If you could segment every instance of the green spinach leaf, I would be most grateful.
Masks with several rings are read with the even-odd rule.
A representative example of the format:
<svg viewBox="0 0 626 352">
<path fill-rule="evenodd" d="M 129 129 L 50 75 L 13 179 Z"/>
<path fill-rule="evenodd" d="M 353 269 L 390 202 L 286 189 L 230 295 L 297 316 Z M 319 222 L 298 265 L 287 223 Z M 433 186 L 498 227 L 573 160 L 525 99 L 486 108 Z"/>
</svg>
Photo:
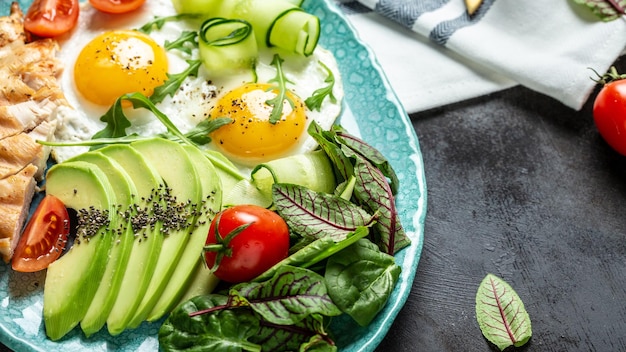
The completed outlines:
<svg viewBox="0 0 626 352">
<path fill-rule="evenodd" d="M 261 351 L 261 345 L 249 342 L 250 337 L 256 335 L 259 329 L 259 319 L 252 311 L 243 309 L 238 310 L 218 309 L 209 314 L 190 316 L 193 312 L 208 310 L 227 305 L 228 297 L 221 295 L 210 295 L 206 296 L 199 296 L 185 302 L 173 311 L 162 325 L 158 335 L 160 348 L 167 351 Z"/>
<path fill-rule="evenodd" d="M 327 282 L 329 293 L 333 301 L 341 310 L 349 315 L 361 326 L 367 326 L 385 305 L 398 280 L 402 268 L 395 264 L 394 257 L 381 252 L 376 245 L 366 239 L 361 240 L 328 259 L 325 276 Z"/>
</svg>

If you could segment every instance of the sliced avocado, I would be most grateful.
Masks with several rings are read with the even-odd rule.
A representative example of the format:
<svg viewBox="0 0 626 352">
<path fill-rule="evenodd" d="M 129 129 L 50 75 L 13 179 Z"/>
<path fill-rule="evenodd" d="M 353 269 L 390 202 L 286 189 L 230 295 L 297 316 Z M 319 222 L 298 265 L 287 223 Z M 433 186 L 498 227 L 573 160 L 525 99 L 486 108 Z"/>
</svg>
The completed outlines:
<svg viewBox="0 0 626 352">
<path fill-rule="evenodd" d="M 160 138 L 155 138 L 131 143 L 131 147 L 140 152 L 145 159 L 155 167 L 166 184 L 172 198 L 166 202 L 167 221 L 165 223 L 169 228 L 163 230 L 164 238 L 162 248 L 151 281 L 139 307 L 128 327 L 136 327 L 144 321 L 155 305 L 169 281 L 173 280 L 172 274 L 176 268 L 180 258 L 190 237 L 190 232 L 195 224 L 197 209 L 202 199 L 202 193 L 199 174 L 187 152 L 180 143 Z M 203 169 L 201 176 L 206 177 Z"/>
<path fill-rule="evenodd" d="M 98 166 L 106 175 L 115 193 L 117 209 L 112 219 L 112 228 L 116 228 L 117 232 L 113 238 L 106 268 L 98 289 L 85 316 L 80 323 L 82 329 L 86 336 L 90 336 L 98 331 L 104 326 L 118 294 L 119 290 L 129 258 L 133 243 L 134 235 L 130 219 L 120 217 L 119 214 L 127 211 L 137 192 L 134 183 L 130 177 L 118 162 L 98 152 L 88 152 L 73 158 L 68 161 L 84 161 Z"/>
<path fill-rule="evenodd" d="M 117 335 L 126 329 L 145 293 L 155 268 L 163 240 L 160 231 L 161 223 L 157 223 L 134 231 L 134 239 L 128 263 L 115 302 L 107 319 L 107 329 L 111 335 Z M 115 160 L 132 179 L 136 189 L 136 195 L 133 203 L 136 213 L 132 215 L 137 218 L 144 217 L 146 221 L 153 216 L 152 201 L 157 190 L 165 188 L 163 182 L 157 171 L 149 164 L 139 152 L 127 145 L 110 145 L 97 151 Z"/>
<path fill-rule="evenodd" d="M 187 235 L 189 239 L 179 260 L 166 286 L 147 317 L 147 321 L 154 321 L 159 319 L 164 315 L 172 310 L 186 290 L 196 271 L 198 261 L 202 258 L 203 249 L 211 222 L 216 213 L 220 210 L 222 195 L 220 178 L 212 164 L 203 154 L 200 150 L 193 146 L 185 145 L 184 148 L 189 156 L 198 174 L 201 188 L 201 200 L 198 204 L 196 224 Z M 206 293 L 210 293 L 219 280 L 207 269 L 203 274 L 208 277 L 209 281 L 206 285 L 202 285 L 204 289 L 199 291 Z"/>
<path fill-rule="evenodd" d="M 167 311 L 172 311 L 180 304 L 196 296 L 211 294 L 215 288 L 219 283 L 219 278 L 213 274 L 211 270 L 206 263 L 204 257 L 200 257 L 196 264 L 196 266 L 185 287 L 181 295 L 178 300 L 173 302 L 172 307 Z"/>
<path fill-rule="evenodd" d="M 94 164 L 80 161 L 57 164 L 51 167 L 47 174 L 46 193 L 57 197 L 69 208 L 77 210 L 79 220 L 84 221 L 78 224 L 78 231 L 73 245 L 64 255 L 50 265 L 47 270 L 44 291 L 43 316 L 48 337 L 53 340 L 58 340 L 78 324 L 85 315 L 98 288 L 106 267 L 112 236 L 109 229 L 110 215 L 115 213 L 114 205 L 116 202 L 115 193 L 104 172 Z"/>
</svg>

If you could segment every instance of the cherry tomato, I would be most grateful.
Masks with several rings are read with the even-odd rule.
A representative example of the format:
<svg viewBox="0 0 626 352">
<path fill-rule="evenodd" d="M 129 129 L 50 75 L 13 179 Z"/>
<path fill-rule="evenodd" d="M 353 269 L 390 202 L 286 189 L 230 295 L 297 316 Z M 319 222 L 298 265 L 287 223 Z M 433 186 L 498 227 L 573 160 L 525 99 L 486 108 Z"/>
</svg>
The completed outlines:
<svg viewBox="0 0 626 352">
<path fill-rule="evenodd" d="M 117 14 L 129 12 L 134 10 L 140 7 L 146 0 L 89 0 L 90 4 L 95 8 L 100 11 L 108 13 Z"/>
<path fill-rule="evenodd" d="M 79 13 L 79 0 L 34 0 L 27 12 L 24 21 L 24 26 L 25 30 L 41 37 L 55 37 L 70 31 L 76 24 Z"/>
<path fill-rule="evenodd" d="M 594 101 L 593 112 L 594 121 L 600 134 L 607 143 L 615 150 L 619 153 L 626 156 L 626 79 L 617 78 L 616 80 L 612 80 L 605 84 L 599 92 Z"/>
<path fill-rule="evenodd" d="M 288 226 L 278 214 L 265 208 L 253 205 L 238 205 L 226 209 L 217 215 L 212 221 L 206 241 L 205 258 L 209 267 L 213 268 L 217 261 L 217 269 L 214 274 L 223 281 L 234 283 L 249 281 L 262 273 L 288 256 L 290 238 Z"/>
<path fill-rule="evenodd" d="M 26 272 L 33 272 L 45 269 L 51 263 L 59 257 L 65 246 L 69 232 L 69 215 L 67 210 L 63 203 L 56 197 L 51 195 L 46 195 L 39 204 L 25 228 L 13 254 L 12 261 L 12 267 L 15 271 Z"/>
</svg>

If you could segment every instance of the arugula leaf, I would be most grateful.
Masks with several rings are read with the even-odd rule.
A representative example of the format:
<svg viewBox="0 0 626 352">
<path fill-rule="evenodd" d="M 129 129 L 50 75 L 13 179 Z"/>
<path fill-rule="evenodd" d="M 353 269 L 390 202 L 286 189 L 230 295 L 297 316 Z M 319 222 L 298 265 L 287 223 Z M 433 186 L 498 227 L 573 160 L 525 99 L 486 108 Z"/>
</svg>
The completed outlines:
<svg viewBox="0 0 626 352">
<path fill-rule="evenodd" d="M 192 49 L 198 47 L 198 43 L 196 39 L 198 36 L 198 32 L 194 31 L 183 31 L 179 37 L 175 40 L 170 42 L 166 40 L 164 46 L 166 50 L 171 50 L 176 49 L 181 51 L 191 56 Z M 191 45 L 184 45 L 187 43 L 191 43 Z"/>
<path fill-rule="evenodd" d="M 361 239 L 353 245 L 345 249 L 328 259 L 325 275 L 330 297 L 341 310 L 349 315 L 361 326 L 367 326 L 384 306 L 392 292 L 399 278 L 401 271 L 401 267 L 395 264 L 394 257 L 381 252 L 376 245 L 366 239 Z"/>
<path fill-rule="evenodd" d="M 100 117 L 100 121 L 105 122 L 106 124 L 105 128 L 99 131 L 92 136 L 92 139 L 107 138 L 118 138 L 127 136 L 126 129 L 131 126 L 131 122 L 127 119 L 122 107 L 122 102 L 126 98 L 123 96 L 118 98 L 105 114 Z"/>
<path fill-rule="evenodd" d="M 155 88 L 153 93 L 150 98 L 153 104 L 157 104 L 163 101 L 167 95 L 173 96 L 179 88 L 183 81 L 189 76 L 197 76 L 199 68 L 202 64 L 202 60 L 187 60 L 189 67 L 185 70 L 177 74 L 171 74 L 167 73 L 167 79 L 164 84 Z"/>
<path fill-rule="evenodd" d="M 606 22 L 612 21 L 621 17 L 626 14 L 626 0 L 574 0 L 575 3 L 585 6 L 591 10 L 595 15 L 603 21 Z"/>
<path fill-rule="evenodd" d="M 492 274 L 488 274 L 481 282 L 476 295 L 476 317 L 481 330 L 486 339 L 498 347 L 501 351 L 510 346 L 520 347 L 528 342 L 532 335 L 531 321 L 522 301 L 510 285 L 500 278 Z"/>
<path fill-rule="evenodd" d="M 266 100 L 266 104 L 273 107 L 270 115 L 269 122 L 273 124 L 277 123 L 281 118 L 283 110 L 283 106 L 285 99 L 290 104 L 293 109 L 294 103 L 287 95 L 286 83 L 294 83 L 287 79 L 282 69 L 282 63 L 285 61 L 277 54 L 275 54 L 271 63 L 271 65 L 275 66 L 277 71 L 276 77 L 275 77 L 267 82 L 275 82 L 276 84 L 268 89 L 268 91 L 275 90 L 279 91 L 273 99 Z"/>
<path fill-rule="evenodd" d="M 136 30 L 145 34 L 150 34 L 153 30 L 157 29 L 158 30 L 162 28 L 165 24 L 167 22 L 179 21 L 185 19 L 192 19 L 201 17 L 197 14 L 179 14 L 177 15 L 160 17 L 156 17 L 151 21 Z"/>
<path fill-rule="evenodd" d="M 171 120 L 156 107 L 152 101 L 140 93 L 132 93 L 122 96 L 121 99 L 130 101 L 135 109 L 141 107 L 150 110 L 161 122 L 167 129 L 169 133 L 170 133 L 184 142 L 188 144 L 193 145 L 181 131 L 173 124 Z"/>
<path fill-rule="evenodd" d="M 335 78 L 332 72 L 324 63 L 320 61 L 319 63 L 326 72 L 327 73 L 327 77 L 324 82 L 329 84 L 326 86 L 318 89 L 314 91 L 312 95 L 305 100 L 305 104 L 311 111 L 315 110 L 320 111 L 324 99 L 325 99 L 327 95 L 332 103 L 336 103 L 337 100 L 333 93 L 333 89 L 335 82 Z"/>
<path fill-rule="evenodd" d="M 214 119 L 205 119 L 202 121 L 195 127 L 185 134 L 186 138 L 198 145 L 203 145 L 207 144 L 211 142 L 210 134 L 219 128 L 232 122 L 232 119 L 225 117 L 221 117 Z"/>
</svg>

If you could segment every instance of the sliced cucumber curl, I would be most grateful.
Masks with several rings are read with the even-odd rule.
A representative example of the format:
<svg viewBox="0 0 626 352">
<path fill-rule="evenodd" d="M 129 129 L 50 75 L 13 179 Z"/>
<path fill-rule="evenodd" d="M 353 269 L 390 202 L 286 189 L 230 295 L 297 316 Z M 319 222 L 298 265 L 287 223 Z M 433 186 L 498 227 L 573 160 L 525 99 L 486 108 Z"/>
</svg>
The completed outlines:
<svg viewBox="0 0 626 352">
<path fill-rule="evenodd" d="M 256 61 L 258 54 L 258 48 L 256 42 L 255 35 L 250 24 L 244 20 L 215 17 L 205 21 L 202 25 L 199 32 L 199 46 L 200 56 L 206 69 L 215 73 L 227 73 L 242 69 L 248 69 L 253 67 Z"/>
</svg>

